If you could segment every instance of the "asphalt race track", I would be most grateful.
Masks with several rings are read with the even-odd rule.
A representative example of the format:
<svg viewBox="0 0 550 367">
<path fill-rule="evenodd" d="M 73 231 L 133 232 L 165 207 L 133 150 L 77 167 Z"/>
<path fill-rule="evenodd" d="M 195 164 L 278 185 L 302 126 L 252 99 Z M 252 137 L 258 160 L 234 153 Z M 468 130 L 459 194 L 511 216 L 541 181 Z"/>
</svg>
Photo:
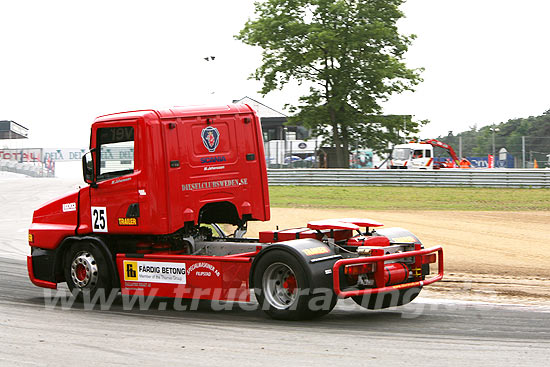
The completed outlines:
<svg viewBox="0 0 550 367">
<path fill-rule="evenodd" d="M 77 303 L 69 307 L 46 305 L 45 290 L 32 285 L 27 275 L 25 257 L 29 252 L 26 235 L 34 207 L 75 187 L 76 180 L 46 179 L 0 179 L 0 198 L 2 205 L 0 212 L 0 366 L 23 365 L 118 365 L 259 366 L 391 365 L 422 366 L 499 366 L 508 365 L 537 366 L 548 365 L 550 346 L 550 308 L 486 304 L 425 298 L 421 296 L 408 306 L 382 311 L 366 311 L 350 301 L 340 301 L 334 310 L 324 318 L 308 322 L 282 322 L 269 319 L 259 310 L 247 310 L 230 304 L 221 311 L 213 311 L 210 302 L 201 303 L 196 311 L 182 310 L 167 299 L 156 300 L 145 310 L 125 307 L 119 295 L 109 310 L 89 309 Z"/>
<path fill-rule="evenodd" d="M 200 304 L 197 311 L 178 311 L 164 299 L 153 301 L 149 310 L 132 309 L 125 310 L 118 296 L 110 310 L 86 310 L 80 302 L 71 307 L 45 306 L 44 290 L 31 284 L 26 273 L 26 264 L 20 260 L 0 258 L 0 365 L 76 365 L 85 361 L 89 364 L 130 365 L 160 365 L 164 363 L 197 366 L 215 366 L 222 365 L 245 366 L 269 365 L 286 366 L 341 365 L 467 365 L 501 366 L 519 363 L 522 367 L 547 365 L 550 348 L 550 309 L 418 299 L 405 307 L 382 311 L 363 310 L 350 301 L 341 301 L 329 315 L 315 321 L 301 322 L 285 322 L 270 320 L 260 310 L 248 311 L 234 306 L 222 311 L 213 311 L 209 303 Z"/>
</svg>

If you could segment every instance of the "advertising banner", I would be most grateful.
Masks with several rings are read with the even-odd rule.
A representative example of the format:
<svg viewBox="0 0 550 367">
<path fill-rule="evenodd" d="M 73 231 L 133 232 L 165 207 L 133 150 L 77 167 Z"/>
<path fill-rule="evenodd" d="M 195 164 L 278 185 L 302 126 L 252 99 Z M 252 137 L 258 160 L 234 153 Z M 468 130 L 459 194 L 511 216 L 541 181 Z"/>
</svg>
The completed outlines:
<svg viewBox="0 0 550 367">
<path fill-rule="evenodd" d="M 44 159 L 46 160 L 50 159 L 50 160 L 58 162 L 65 161 L 80 161 L 85 153 L 86 153 L 87 149 L 79 148 L 68 148 L 56 149 L 44 148 Z"/>
<path fill-rule="evenodd" d="M 0 149 L 0 160 L 10 161 L 14 161 L 22 163 L 35 162 L 42 162 L 42 148 L 25 148 L 23 149 Z"/>
<path fill-rule="evenodd" d="M 495 168 L 494 161 L 494 156 L 492 155 L 488 155 L 488 168 Z"/>
</svg>

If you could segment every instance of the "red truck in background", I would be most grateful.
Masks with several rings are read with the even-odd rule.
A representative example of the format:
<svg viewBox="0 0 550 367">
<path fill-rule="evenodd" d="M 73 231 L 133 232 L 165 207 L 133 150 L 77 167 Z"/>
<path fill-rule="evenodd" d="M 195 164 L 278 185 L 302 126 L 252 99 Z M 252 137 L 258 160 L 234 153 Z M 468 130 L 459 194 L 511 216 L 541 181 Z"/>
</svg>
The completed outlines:
<svg viewBox="0 0 550 367">
<path fill-rule="evenodd" d="M 244 238 L 248 221 L 266 221 L 270 219 L 268 184 L 260 120 L 248 105 L 229 105 L 217 107 L 196 107 L 126 112 L 97 117 L 91 128 L 90 150 L 83 158 L 83 173 L 86 186 L 47 203 L 35 211 L 28 238 L 32 251 L 27 261 L 29 277 L 35 285 L 55 289 L 60 282 L 65 282 L 73 293 L 121 292 L 126 295 L 137 295 L 235 301 L 249 301 L 251 288 L 263 310 L 276 319 L 301 319 L 317 317 L 330 312 L 338 298 L 351 297 L 359 304 L 372 310 L 405 304 L 413 300 L 424 286 L 443 278 L 443 255 L 441 246 L 424 249 L 418 238 L 408 231 L 400 228 L 381 229 L 382 223 L 362 218 L 345 218 L 310 222 L 303 228 L 260 232 L 258 239 Z M 236 228 L 233 234 L 226 235 L 218 224 L 230 224 Z M 438 262 L 436 273 L 430 277 L 430 264 Z"/>
</svg>

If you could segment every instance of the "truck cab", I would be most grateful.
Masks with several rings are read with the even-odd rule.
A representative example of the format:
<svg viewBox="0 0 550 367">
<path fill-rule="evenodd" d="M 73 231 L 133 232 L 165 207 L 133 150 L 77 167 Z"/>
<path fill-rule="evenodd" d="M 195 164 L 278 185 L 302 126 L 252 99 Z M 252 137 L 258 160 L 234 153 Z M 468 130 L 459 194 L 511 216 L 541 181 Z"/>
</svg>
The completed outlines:
<svg viewBox="0 0 550 367">
<path fill-rule="evenodd" d="M 83 158 L 84 179 L 89 185 L 70 195 L 37 209 L 30 232 L 43 249 L 57 246 L 45 232 L 60 231 L 58 239 L 67 234 L 83 235 L 96 233 L 108 235 L 160 235 L 173 233 L 185 227 L 202 223 L 228 223 L 239 226 L 250 220 L 269 220 L 269 202 L 265 164 L 259 120 L 251 108 L 233 105 L 228 107 L 210 108 L 202 114 L 199 108 L 177 108 L 161 111 L 146 110 L 101 116 L 92 124 L 90 151 Z M 63 221 L 64 227 L 43 229 L 43 224 L 61 224 L 55 221 Z"/>
<path fill-rule="evenodd" d="M 433 148 L 430 144 L 414 143 L 410 143 L 406 144 L 399 144 L 394 146 L 391 157 L 389 168 L 392 169 L 418 169 L 429 170 L 433 169 Z"/>
</svg>

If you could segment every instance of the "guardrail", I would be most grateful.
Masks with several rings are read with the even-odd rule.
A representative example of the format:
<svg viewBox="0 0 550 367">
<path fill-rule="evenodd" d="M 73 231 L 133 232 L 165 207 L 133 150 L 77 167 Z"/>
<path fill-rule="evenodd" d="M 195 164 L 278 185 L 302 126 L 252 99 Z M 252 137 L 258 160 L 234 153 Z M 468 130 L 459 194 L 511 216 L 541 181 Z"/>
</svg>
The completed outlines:
<svg viewBox="0 0 550 367">
<path fill-rule="evenodd" d="M 0 160 L 0 171 L 11 172 L 21 174 L 32 177 L 53 177 L 53 172 L 48 170 L 44 168 L 42 164 L 25 163 L 21 163 L 14 161 Z"/>
<path fill-rule="evenodd" d="M 414 170 L 362 169 L 268 169 L 268 179 L 270 185 L 353 186 L 420 186 L 443 187 L 492 187 L 525 188 L 550 188 L 550 169 L 450 169 L 418 171 Z"/>
</svg>

